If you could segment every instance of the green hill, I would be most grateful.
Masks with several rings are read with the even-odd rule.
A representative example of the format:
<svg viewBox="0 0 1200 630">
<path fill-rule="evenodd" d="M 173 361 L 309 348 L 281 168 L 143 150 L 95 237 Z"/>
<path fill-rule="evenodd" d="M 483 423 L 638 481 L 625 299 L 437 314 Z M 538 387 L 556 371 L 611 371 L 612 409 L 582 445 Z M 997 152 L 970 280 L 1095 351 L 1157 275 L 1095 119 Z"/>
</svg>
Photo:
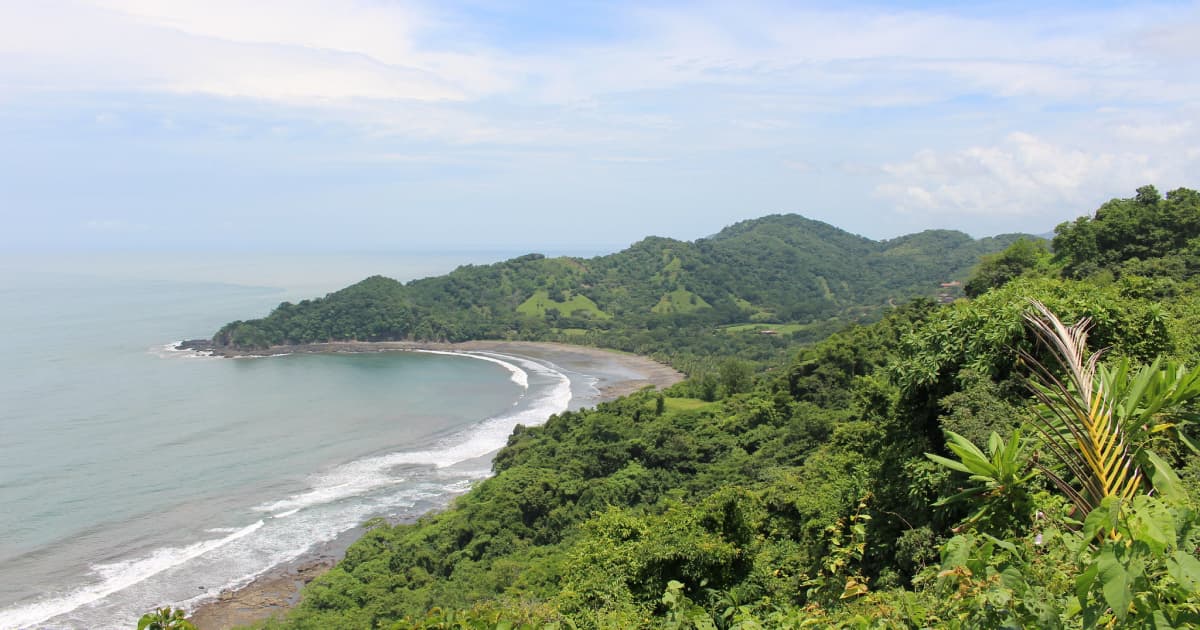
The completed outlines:
<svg viewBox="0 0 1200 630">
<path fill-rule="evenodd" d="M 689 629 L 830 628 L 1200 628 L 1200 346 L 1200 194 L 1183 188 L 1162 196 L 1144 186 L 1133 199 L 1113 199 L 1092 216 L 1058 226 L 1054 253 L 1023 241 L 982 259 L 969 282 L 976 296 L 945 305 L 917 298 L 864 325 L 852 325 L 747 373 L 745 347 L 713 350 L 712 340 L 763 339 L 755 323 L 733 323 L 706 335 L 693 326 L 671 340 L 720 361 L 716 374 L 695 375 L 663 392 L 649 390 L 516 429 L 493 462 L 494 473 L 444 511 L 405 525 L 373 520 L 340 563 L 306 587 L 299 605 L 264 629 L 385 628 Z M 535 272 L 591 285 L 594 304 L 617 317 L 636 312 L 646 329 L 614 328 L 608 340 L 654 338 L 669 322 L 696 323 L 732 302 L 735 314 L 786 308 L 788 299 L 811 294 L 837 306 L 917 286 L 921 277 L 1008 239 L 974 241 L 956 232 L 931 231 L 876 244 L 797 217 L 767 217 L 692 243 L 649 238 L 616 255 L 570 264 L 529 257 L 471 270 L 516 286 Z M 381 310 L 428 318 L 409 286 L 374 278 L 305 307 L 335 321 L 361 296 L 378 294 Z M 753 274 L 811 252 L 857 251 L 861 261 L 817 261 L 789 287 Z M 703 296 L 710 306 L 682 314 L 646 315 L 665 286 Z M 559 286 L 530 288 L 530 294 L 565 303 L 574 294 Z M 867 273 L 874 266 L 899 271 L 885 281 Z M 446 287 L 456 273 L 420 286 Z"/>
<path fill-rule="evenodd" d="M 483 338 L 552 339 L 569 330 L 574 339 L 604 344 L 613 331 L 651 331 L 663 326 L 712 326 L 753 322 L 810 323 L 840 316 L 858 319 L 872 316 L 891 300 L 934 295 L 940 282 L 964 277 L 981 254 L 999 251 L 1016 239 L 1016 235 L 977 240 L 959 232 L 931 231 L 879 243 L 797 215 L 774 215 L 733 224 L 713 236 L 692 242 L 650 236 L 619 252 L 589 259 L 531 254 L 491 265 L 467 265 L 442 276 L 402 283 L 376 276 L 322 298 L 282 304 L 266 318 L 229 323 L 214 336 L 215 345 L 243 349 L 334 340 L 463 340 Z"/>
</svg>

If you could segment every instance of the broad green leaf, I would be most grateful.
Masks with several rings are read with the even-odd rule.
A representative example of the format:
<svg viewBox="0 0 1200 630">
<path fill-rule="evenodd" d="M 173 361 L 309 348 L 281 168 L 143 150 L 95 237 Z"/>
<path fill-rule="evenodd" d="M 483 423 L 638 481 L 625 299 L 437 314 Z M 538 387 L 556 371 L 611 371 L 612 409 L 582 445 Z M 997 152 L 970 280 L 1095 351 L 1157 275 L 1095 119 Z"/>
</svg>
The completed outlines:
<svg viewBox="0 0 1200 630">
<path fill-rule="evenodd" d="M 963 464 L 970 468 L 972 472 L 979 474 L 994 475 L 995 469 L 990 460 L 981 450 L 965 437 L 952 431 L 944 431 L 945 435 L 949 440 L 946 444 L 947 448 L 959 456 Z"/>
<path fill-rule="evenodd" d="M 1079 597 L 1071 596 L 1065 600 L 1064 615 L 1067 619 L 1073 617 L 1081 612 L 1082 608 Z"/>
<path fill-rule="evenodd" d="M 1171 513 L 1161 502 L 1154 498 L 1144 495 L 1138 495 L 1133 502 L 1133 509 L 1130 514 L 1129 523 L 1131 533 L 1135 539 L 1146 544 L 1157 554 L 1163 554 L 1167 547 L 1175 541 L 1174 521 Z"/>
<path fill-rule="evenodd" d="M 973 471 L 962 464 L 962 463 L 945 457 L 929 453 L 925 453 L 925 456 L 932 461 L 948 468 L 961 472 L 970 474 Z"/>
<path fill-rule="evenodd" d="M 1009 566 L 1000 573 L 1001 584 L 1005 587 L 1015 592 L 1022 592 L 1025 588 L 1025 582 L 1024 577 L 1020 569 L 1014 566 Z"/>
<path fill-rule="evenodd" d="M 965 536 L 960 535 L 952 538 L 943 545 L 941 554 L 942 558 L 942 569 L 946 570 L 965 565 L 970 553 L 970 544 Z"/>
<path fill-rule="evenodd" d="M 982 535 L 995 545 L 1015 555 L 1019 555 L 1018 549 L 1013 543 L 1000 539 L 986 533 Z"/>
<path fill-rule="evenodd" d="M 1084 546 L 1090 544 L 1102 530 L 1110 530 L 1116 526 L 1121 501 L 1115 497 L 1105 497 L 1099 506 L 1088 514 L 1084 522 L 1082 533 Z"/>
<path fill-rule="evenodd" d="M 987 491 L 989 489 L 982 487 L 969 489 L 951 496 L 940 499 L 932 505 L 941 506 L 950 504 L 977 496 Z"/>
<path fill-rule="evenodd" d="M 947 444 L 947 447 L 959 457 L 962 463 L 971 473 L 983 475 L 987 477 L 994 477 L 996 472 L 990 461 L 981 455 L 959 447 L 957 445 Z"/>
<path fill-rule="evenodd" d="M 1182 586 L 1192 592 L 1200 591 L 1200 561 L 1185 550 L 1176 550 L 1167 563 L 1169 574 Z"/>
<path fill-rule="evenodd" d="M 1119 620 L 1123 621 L 1127 616 L 1133 596 L 1130 586 L 1130 577 L 1125 567 L 1116 557 L 1110 548 L 1105 548 L 1097 558 L 1098 577 L 1105 600 Z"/>
<path fill-rule="evenodd" d="M 1148 450 L 1143 453 L 1152 466 L 1152 484 L 1161 497 L 1169 502 L 1178 503 L 1186 501 L 1186 493 L 1183 489 L 1181 481 L 1169 464 L 1153 451 Z"/>
<path fill-rule="evenodd" d="M 1150 620 L 1148 626 L 1157 630 L 1174 630 L 1175 627 L 1161 610 L 1155 610 Z"/>
<path fill-rule="evenodd" d="M 1190 450 L 1195 454 L 1200 454 L 1200 446 L 1198 446 L 1189 438 L 1185 432 L 1180 431 L 1176 433 L 1177 438 Z"/>
<path fill-rule="evenodd" d="M 1088 600 L 1087 596 L 1099 572 L 1099 566 L 1097 562 L 1093 562 L 1076 578 L 1075 587 L 1076 596 L 1080 603 Z"/>
</svg>

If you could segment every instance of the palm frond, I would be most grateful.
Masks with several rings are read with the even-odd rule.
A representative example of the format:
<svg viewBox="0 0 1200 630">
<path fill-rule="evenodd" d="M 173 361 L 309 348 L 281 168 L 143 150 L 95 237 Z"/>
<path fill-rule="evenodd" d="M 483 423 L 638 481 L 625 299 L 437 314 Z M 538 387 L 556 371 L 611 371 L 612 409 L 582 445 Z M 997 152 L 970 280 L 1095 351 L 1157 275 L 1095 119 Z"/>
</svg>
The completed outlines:
<svg viewBox="0 0 1200 630">
<path fill-rule="evenodd" d="M 1113 377 L 1119 372 L 1100 370 L 1099 363 L 1103 350 L 1087 355 L 1087 341 L 1091 320 L 1085 317 L 1071 326 L 1066 325 L 1040 301 L 1031 300 L 1034 312 L 1025 314 L 1025 322 L 1046 348 L 1064 377 L 1029 352 L 1020 351 L 1021 358 L 1032 369 L 1027 384 L 1046 412 L 1035 414 L 1038 433 L 1048 450 L 1059 460 L 1082 487 L 1082 491 L 1075 491 L 1071 484 L 1042 464 L 1038 464 L 1057 487 L 1061 488 L 1084 515 L 1108 496 L 1130 498 L 1141 490 L 1146 479 L 1137 464 L 1136 445 L 1131 446 L 1118 416 L 1127 414 L 1126 407 L 1119 406 L 1114 394 L 1124 393 L 1114 384 L 1122 381 Z M 1134 383 L 1131 390 L 1143 392 L 1151 385 Z"/>
</svg>

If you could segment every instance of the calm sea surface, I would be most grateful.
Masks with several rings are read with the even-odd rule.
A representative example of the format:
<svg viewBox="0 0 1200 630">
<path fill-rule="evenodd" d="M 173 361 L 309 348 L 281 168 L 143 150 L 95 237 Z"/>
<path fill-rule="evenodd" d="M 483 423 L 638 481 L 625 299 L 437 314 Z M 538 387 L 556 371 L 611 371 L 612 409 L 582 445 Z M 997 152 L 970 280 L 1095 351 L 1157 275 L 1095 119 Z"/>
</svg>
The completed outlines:
<svg viewBox="0 0 1200 630">
<path fill-rule="evenodd" d="M 515 423 L 535 424 L 572 403 L 572 383 L 560 368 L 546 362 L 511 356 L 408 353 L 286 356 L 250 359 L 216 359 L 170 350 L 173 340 L 209 335 L 225 321 L 263 315 L 281 301 L 319 295 L 376 271 L 402 279 L 450 270 L 450 258 L 392 259 L 390 268 L 360 273 L 344 258 L 344 279 L 324 265 L 325 276 L 295 274 L 297 260 L 246 260 L 243 267 L 276 284 L 274 289 L 228 283 L 231 262 L 205 269 L 175 261 L 177 281 L 161 277 L 171 267 L 127 257 L 96 265 L 103 273 L 67 273 L 50 265 L 0 265 L 0 628 L 132 628 L 138 616 L 158 604 L 192 605 L 198 597 L 241 584 L 374 516 L 407 517 L 435 507 L 489 473 L 488 454 L 503 444 Z M 501 256 L 481 256 L 452 262 L 481 262 Z"/>
</svg>

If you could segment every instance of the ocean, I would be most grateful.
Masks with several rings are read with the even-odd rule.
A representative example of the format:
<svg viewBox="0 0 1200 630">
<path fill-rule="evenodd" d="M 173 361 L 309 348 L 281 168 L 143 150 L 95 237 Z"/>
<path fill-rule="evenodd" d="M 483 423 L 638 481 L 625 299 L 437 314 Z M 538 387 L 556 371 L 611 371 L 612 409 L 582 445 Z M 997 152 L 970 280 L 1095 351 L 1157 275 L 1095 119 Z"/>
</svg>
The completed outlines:
<svg viewBox="0 0 1200 630">
<path fill-rule="evenodd" d="M 506 256 L 486 253 L 472 256 L 342 257 L 307 270 L 303 257 L 245 256 L 215 264 L 165 256 L 135 255 L 35 261 L 0 260 L 0 557 L 0 628 L 132 628 L 141 614 L 162 605 L 190 607 L 224 589 L 235 588 L 376 516 L 404 520 L 441 506 L 490 472 L 490 457 L 518 423 L 538 424 L 554 413 L 596 400 L 596 378 L 538 358 L 490 353 L 458 354 L 402 352 L 220 359 L 172 349 L 177 340 L 208 336 L 226 321 L 264 315 L 279 302 L 318 296 L 376 272 L 403 280 L 448 271 L 457 263 L 494 261 Z"/>
</svg>

